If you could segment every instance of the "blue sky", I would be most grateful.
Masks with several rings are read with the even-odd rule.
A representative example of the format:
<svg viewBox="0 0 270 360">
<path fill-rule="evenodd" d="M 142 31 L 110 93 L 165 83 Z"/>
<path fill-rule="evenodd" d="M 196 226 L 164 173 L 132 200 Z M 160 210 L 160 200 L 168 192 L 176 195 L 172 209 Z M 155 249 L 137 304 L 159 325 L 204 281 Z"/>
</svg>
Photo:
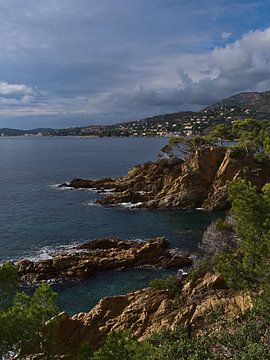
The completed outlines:
<svg viewBox="0 0 270 360">
<path fill-rule="evenodd" d="M 270 0 L 260 0 L 188 0 L 0 0 L 0 127 L 13 127 L 20 128 L 77 126 L 98 123 L 110 123 L 135 119 L 156 114 L 192 109 L 197 110 L 222 98 L 243 91 L 261 91 L 270 89 Z"/>
</svg>

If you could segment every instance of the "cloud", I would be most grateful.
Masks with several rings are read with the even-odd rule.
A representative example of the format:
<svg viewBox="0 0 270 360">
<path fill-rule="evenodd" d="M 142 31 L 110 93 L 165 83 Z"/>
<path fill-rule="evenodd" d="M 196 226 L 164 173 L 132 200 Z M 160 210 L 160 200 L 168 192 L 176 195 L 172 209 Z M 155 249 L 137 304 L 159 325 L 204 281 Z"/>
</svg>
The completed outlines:
<svg viewBox="0 0 270 360">
<path fill-rule="evenodd" d="M 1 43 L 0 64 L 0 126 L 8 125 L 8 119 L 17 115 L 17 126 L 21 127 L 35 117 L 37 126 L 46 126 L 48 117 L 53 118 L 57 127 L 57 116 L 62 127 L 66 116 L 69 126 L 72 118 L 75 126 L 83 120 L 85 124 L 93 122 L 112 122 L 134 119 L 154 114 L 199 108 L 240 91 L 270 89 L 269 68 L 269 28 L 262 29 L 269 21 L 270 4 L 268 0 L 207 0 L 204 7 L 199 0 L 151 0 L 147 1 L 105 0 L 64 0 L 30 0 L 26 1 L 16 0 L 2 0 L 0 6 L 0 39 Z"/>
<path fill-rule="evenodd" d="M 34 89 L 26 85 L 22 84 L 10 84 L 4 81 L 0 81 L 0 96 L 21 95 L 30 95 L 34 94 Z"/>
<path fill-rule="evenodd" d="M 163 73 L 167 73 L 169 67 L 170 73 L 169 79 L 174 77 L 175 81 L 175 86 L 167 86 L 169 82 L 163 79 L 164 86 L 160 87 L 139 86 L 123 91 L 109 95 L 101 101 L 100 108 L 109 107 L 116 109 L 122 110 L 127 106 L 131 111 L 141 106 L 143 109 L 147 109 L 151 112 L 159 111 L 196 108 L 204 106 L 236 93 L 244 91 L 261 91 L 270 89 L 270 28 L 263 30 L 250 31 L 233 43 L 222 47 L 216 47 L 211 51 L 201 54 L 187 54 L 181 55 L 176 59 L 159 65 L 159 70 L 156 74 L 157 79 Z"/>
<path fill-rule="evenodd" d="M 29 107 L 29 111 L 31 111 L 31 108 L 37 106 L 38 104 L 37 100 L 41 93 L 37 89 L 27 85 L 23 84 L 12 84 L 5 81 L 0 81 L 0 113 L 4 114 L 5 113 L 14 113 L 22 111 L 24 107 Z"/>
<path fill-rule="evenodd" d="M 232 33 L 230 32 L 225 32 L 227 31 L 221 33 L 221 35 L 222 39 L 227 40 L 232 36 Z"/>
</svg>

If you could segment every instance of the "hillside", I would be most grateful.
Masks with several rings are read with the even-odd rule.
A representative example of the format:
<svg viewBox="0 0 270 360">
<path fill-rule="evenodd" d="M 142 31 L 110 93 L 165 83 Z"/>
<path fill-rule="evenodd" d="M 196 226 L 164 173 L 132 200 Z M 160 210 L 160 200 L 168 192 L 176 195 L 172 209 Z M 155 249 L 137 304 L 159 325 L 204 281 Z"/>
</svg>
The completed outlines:
<svg viewBox="0 0 270 360">
<path fill-rule="evenodd" d="M 224 108 L 236 107 L 237 109 L 246 113 L 251 113 L 258 116 L 269 117 L 270 113 L 270 90 L 265 92 L 251 92 L 241 93 L 222 100 L 213 105 L 206 108 L 206 110 L 218 110 Z"/>
<path fill-rule="evenodd" d="M 26 130 L 15 129 L 7 128 L 0 128 L 0 136 L 35 136 L 45 135 L 49 132 L 53 131 L 53 129 L 49 128 L 41 128 Z"/>
<path fill-rule="evenodd" d="M 188 111 L 159 115 L 129 122 L 125 122 L 109 125 L 92 125 L 84 127 L 76 127 L 60 129 L 42 129 L 24 130 L 0 129 L 0 134 L 7 136 L 41 135 L 48 136 L 96 136 L 100 137 L 107 136 L 160 136 L 183 135 L 193 135 L 205 133 L 211 126 L 218 124 L 230 124 L 235 120 L 242 119 L 250 117 L 255 118 L 270 118 L 270 91 L 260 93 L 256 92 L 251 92 L 241 93 L 222 100 L 197 112 Z"/>
</svg>

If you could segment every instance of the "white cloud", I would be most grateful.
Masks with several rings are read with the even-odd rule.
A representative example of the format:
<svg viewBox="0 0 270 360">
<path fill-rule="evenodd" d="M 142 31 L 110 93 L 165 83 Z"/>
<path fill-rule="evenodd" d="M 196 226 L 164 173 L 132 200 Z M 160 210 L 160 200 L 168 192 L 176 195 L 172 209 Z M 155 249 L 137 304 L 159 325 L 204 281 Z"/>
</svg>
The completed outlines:
<svg viewBox="0 0 270 360">
<path fill-rule="evenodd" d="M 110 105 L 113 107 L 117 106 L 122 109 L 126 106 L 130 109 L 140 106 L 151 109 L 155 108 L 161 110 L 163 105 L 164 110 L 169 108 L 173 111 L 182 107 L 199 106 L 207 105 L 238 92 L 247 91 L 262 91 L 270 89 L 270 27 L 264 30 L 251 31 L 245 34 L 235 42 L 222 47 L 217 47 L 211 51 L 203 53 L 191 54 L 184 54 L 172 59 L 168 59 L 156 66 L 154 74 L 150 69 L 151 78 L 155 79 L 153 83 L 158 86 L 151 86 L 151 82 L 149 78 L 142 81 L 141 86 L 132 88 L 112 94 L 102 101 L 102 107 Z"/>
<path fill-rule="evenodd" d="M 191 109 L 197 109 L 202 106 L 208 105 L 225 97 L 243 91 L 261 91 L 270 89 L 270 27 L 263 30 L 258 30 L 247 32 L 243 36 L 233 43 L 229 43 L 222 47 L 217 47 L 210 51 L 174 54 L 161 54 L 147 61 L 143 60 L 129 67 L 122 73 L 117 73 L 117 77 L 121 76 L 122 82 L 104 90 L 96 91 L 91 94 L 68 96 L 62 95 L 54 96 L 23 84 L 9 84 L 4 81 L 0 82 L 0 114 L 16 112 L 16 114 L 28 113 L 37 115 L 46 114 L 58 114 L 63 113 L 68 114 L 85 112 L 97 122 L 101 119 L 114 121 L 134 119 L 155 114 Z"/>
<path fill-rule="evenodd" d="M 31 95 L 34 93 L 34 89 L 33 88 L 23 84 L 10 84 L 4 81 L 0 81 L 0 95 L 4 96 L 11 95 Z"/>
<path fill-rule="evenodd" d="M 222 32 L 221 34 L 221 38 L 225 40 L 228 40 L 232 35 L 232 33 L 230 32 Z"/>
</svg>

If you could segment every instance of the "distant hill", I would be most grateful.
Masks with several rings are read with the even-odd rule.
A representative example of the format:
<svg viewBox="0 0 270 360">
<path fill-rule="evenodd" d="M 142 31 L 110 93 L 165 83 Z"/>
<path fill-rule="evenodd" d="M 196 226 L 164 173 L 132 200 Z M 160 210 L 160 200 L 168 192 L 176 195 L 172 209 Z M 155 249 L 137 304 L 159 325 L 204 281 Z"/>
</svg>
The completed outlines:
<svg viewBox="0 0 270 360">
<path fill-rule="evenodd" d="M 45 135 L 49 133 L 50 131 L 54 131 L 53 130 L 52 128 L 41 128 L 26 130 L 15 129 L 5 128 L 0 128 L 0 135 L 5 136 L 23 136 L 28 134 L 29 135 L 36 135 L 40 134 Z"/>
<path fill-rule="evenodd" d="M 30 130 L 0 129 L 0 134 L 7 136 L 43 135 L 50 136 L 96 136 L 100 137 L 105 136 L 160 136 L 181 135 L 194 135 L 203 133 L 212 126 L 218 124 L 229 124 L 234 121 L 250 117 L 259 119 L 263 118 L 270 119 L 270 91 L 264 92 L 248 92 L 235 95 L 222 100 L 197 112 L 190 111 L 173 113 L 154 116 L 138 120 L 109 125 L 93 125 L 82 127 L 76 127 L 61 129 L 34 129 Z"/>
<path fill-rule="evenodd" d="M 206 110 L 216 110 L 222 108 L 235 107 L 247 113 L 249 112 L 255 115 L 255 117 L 263 117 L 261 116 L 270 117 L 270 91 L 266 91 L 264 92 L 248 92 L 242 93 L 229 97 L 218 102 L 212 105 L 207 107 Z"/>
</svg>

